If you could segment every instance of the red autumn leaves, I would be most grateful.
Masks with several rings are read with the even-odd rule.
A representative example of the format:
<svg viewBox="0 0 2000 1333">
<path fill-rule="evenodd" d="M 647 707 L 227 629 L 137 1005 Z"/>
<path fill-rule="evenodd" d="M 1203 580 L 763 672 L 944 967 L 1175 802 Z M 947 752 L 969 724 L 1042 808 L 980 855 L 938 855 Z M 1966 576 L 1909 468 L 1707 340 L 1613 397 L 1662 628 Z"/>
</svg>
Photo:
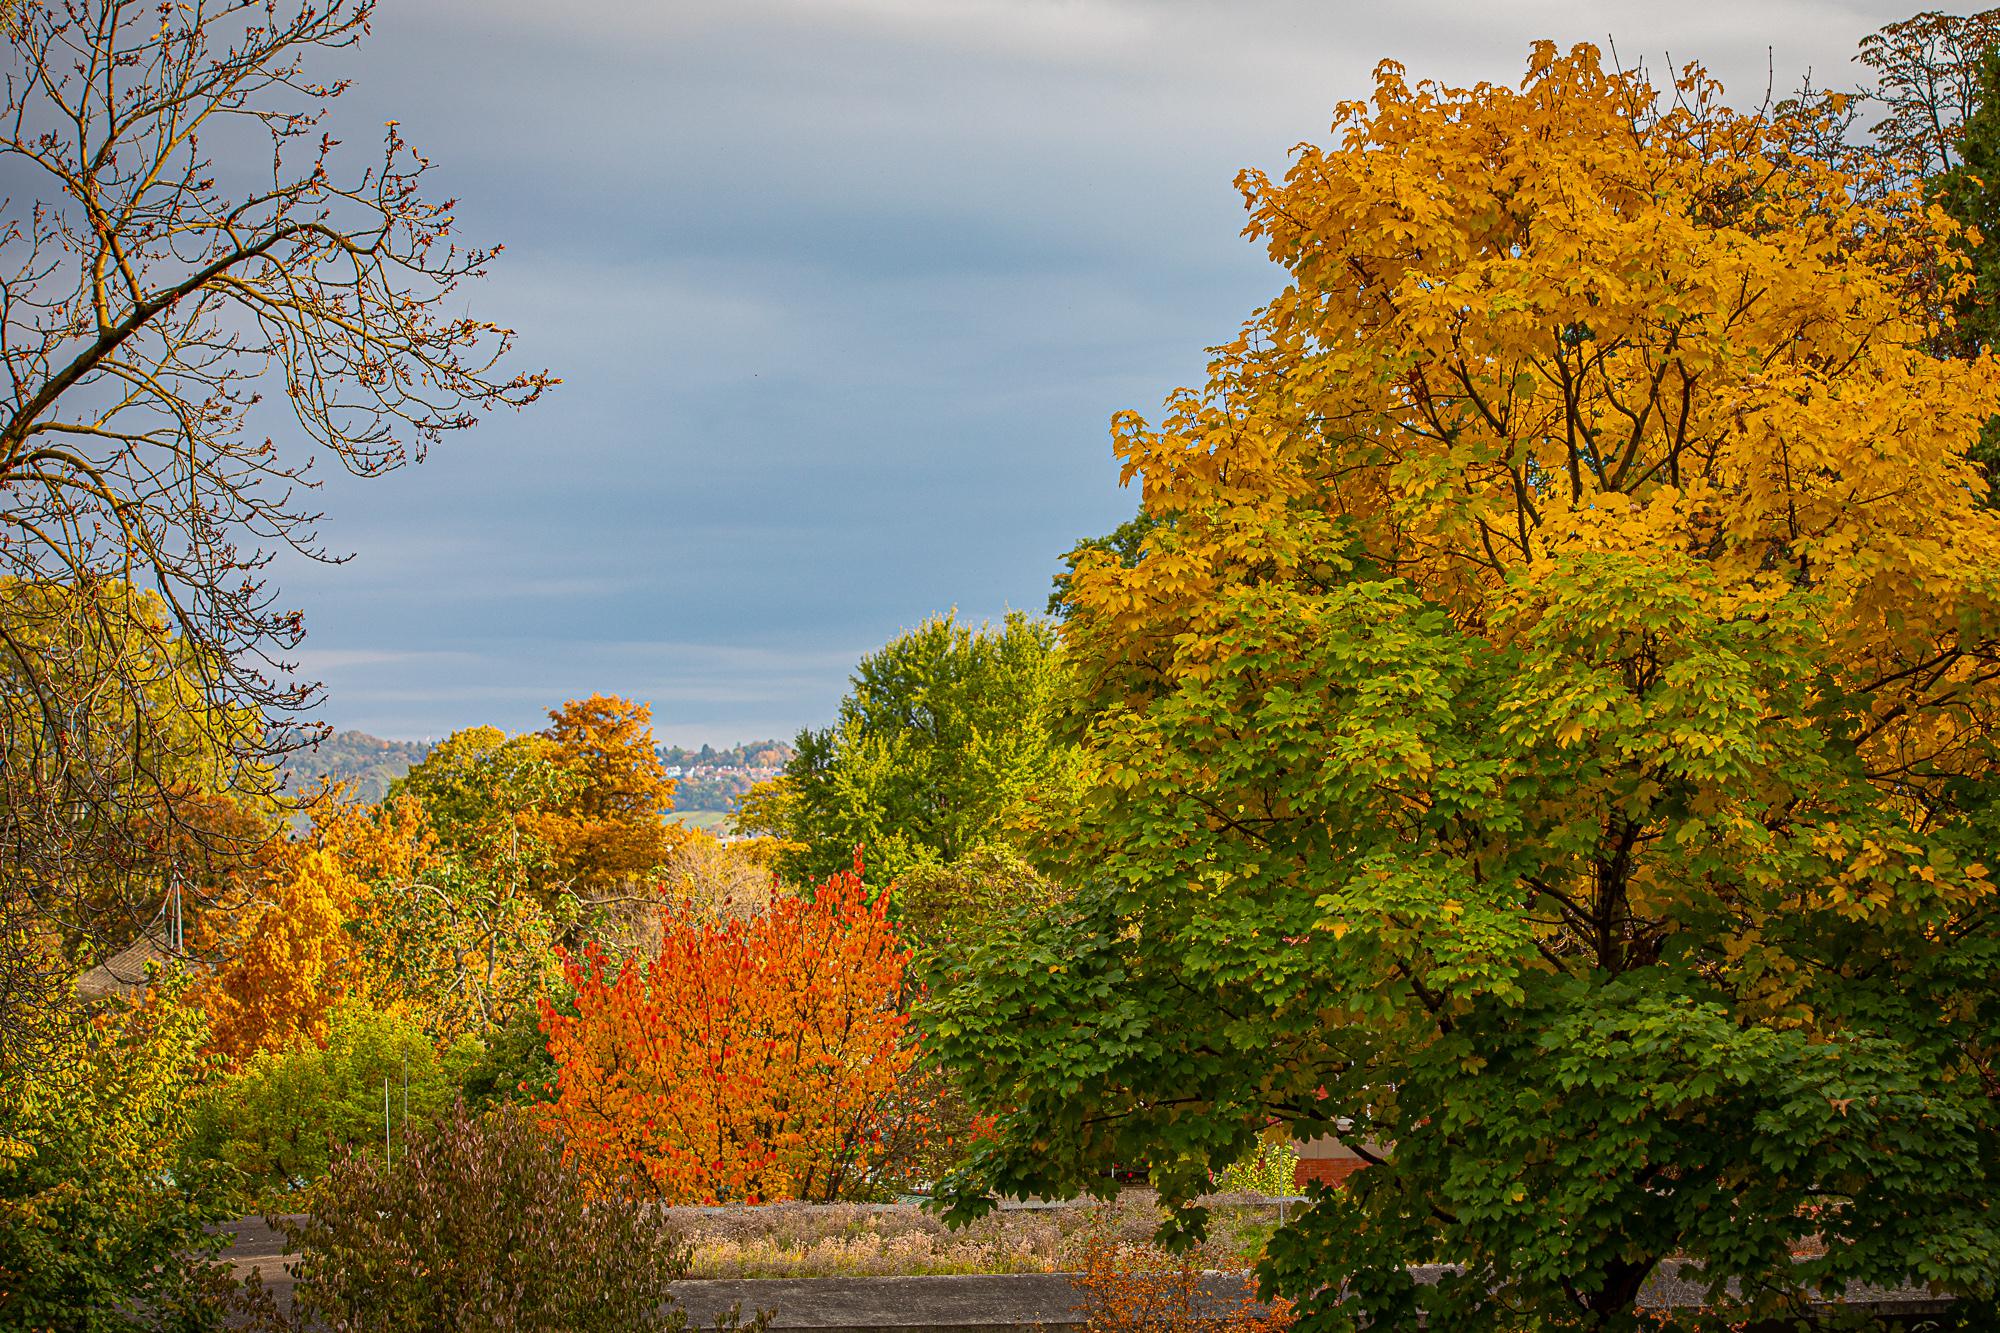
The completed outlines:
<svg viewBox="0 0 2000 1333">
<path fill-rule="evenodd" d="M 669 1202 L 761 1201 L 785 1198 L 833 1199 L 879 1170 L 890 1140 L 907 1134 L 907 1099 L 897 1095 L 918 1054 L 902 1001 L 909 951 L 900 946 L 887 916 L 887 894 L 870 903 L 857 870 L 828 879 L 808 898 L 780 897 L 767 912 L 747 920 L 707 920 L 669 908 L 660 945 L 651 960 L 620 967 L 595 947 L 563 964 L 577 1003 L 574 1017 L 543 1004 L 543 1028 L 559 1070 L 549 1121 L 573 1155 L 603 1185 L 636 1186 Z"/>
</svg>

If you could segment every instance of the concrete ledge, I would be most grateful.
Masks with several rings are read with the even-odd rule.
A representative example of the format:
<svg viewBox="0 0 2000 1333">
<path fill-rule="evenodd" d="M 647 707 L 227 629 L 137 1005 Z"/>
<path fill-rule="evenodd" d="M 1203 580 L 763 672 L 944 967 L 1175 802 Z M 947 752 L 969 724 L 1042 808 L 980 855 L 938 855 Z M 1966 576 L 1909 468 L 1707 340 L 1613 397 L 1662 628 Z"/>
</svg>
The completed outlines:
<svg viewBox="0 0 2000 1333">
<path fill-rule="evenodd" d="M 775 1310 L 773 1329 L 812 1329 L 822 1333 L 1010 1333 L 1081 1328 L 1086 1320 L 1077 1307 L 1081 1297 L 1067 1273 L 1026 1274 L 848 1278 L 692 1280 L 675 1284 L 672 1292 L 695 1326 L 706 1326 L 739 1302 L 745 1318 L 762 1309 Z M 1204 1293 L 1221 1312 L 1251 1293 L 1250 1285 L 1241 1275 L 1215 1274 L 1204 1279 Z"/>
<path fill-rule="evenodd" d="M 684 1281 L 673 1285 L 674 1298 L 687 1311 L 692 1326 L 705 1327 L 738 1303 L 746 1317 L 767 1308 L 776 1312 L 772 1327 L 780 1329 L 813 1329 L 833 1333 L 1012 1333 L 1022 1329 L 1080 1327 L 1084 1318 L 1073 1309 L 1079 1299 L 1066 1274 L 1014 1274 L 802 1279 L 721 1279 Z"/>
<path fill-rule="evenodd" d="M 739 1303 L 745 1318 L 763 1309 L 776 1311 L 772 1327 L 832 1333 L 1024 1333 L 1082 1328 L 1086 1320 L 1077 1307 L 1082 1298 L 1066 1273 L 1035 1274 L 795 1279 L 716 1279 L 675 1283 L 673 1293 L 696 1327 L 711 1326 L 715 1318 Z M 1841 1301 L 1809 1302 L 1804 1317 L 1859 1316 L 1881 1327 L 1901 1327 L 1904 1321 L 1948 1313 L 1953 1302 L 1921 1289 L 1879 1289 L 1856 1286 Z M 1702 1304 L 1703 1284 L 1682 1277 L 1677 1263 L 1654 1275 L 1640 1299 L 1642 1309 L 1693 1308 Z M 1218 1313 L 1254 1293 L 1245 1275 L 1210 1274 L 1203 1287 Z M 1439 1269 L 1417 1269 L 1419 1280 L 1436 1280 Z"/>
</svg>

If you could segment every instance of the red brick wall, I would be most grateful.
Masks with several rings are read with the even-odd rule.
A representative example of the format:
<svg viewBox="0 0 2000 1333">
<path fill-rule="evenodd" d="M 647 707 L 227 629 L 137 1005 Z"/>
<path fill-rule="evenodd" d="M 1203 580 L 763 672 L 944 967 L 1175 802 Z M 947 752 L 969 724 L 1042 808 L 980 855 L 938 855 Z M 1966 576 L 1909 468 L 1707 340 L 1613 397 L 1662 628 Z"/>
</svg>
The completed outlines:
<svg viewBox="0 0 2000 1333">
<path fill-rule="evenodd" d="M 1332 1186 L 1340 1186 L 1355 1172 L 1365 1167 L 1366 1163 L 1358 1158 L 1348 1156 L 1299 1160 L 1295 1172 L 1295 1188 L 1302 1191 L 1308 1183 L 1316 1183 Z"/>
</svg>

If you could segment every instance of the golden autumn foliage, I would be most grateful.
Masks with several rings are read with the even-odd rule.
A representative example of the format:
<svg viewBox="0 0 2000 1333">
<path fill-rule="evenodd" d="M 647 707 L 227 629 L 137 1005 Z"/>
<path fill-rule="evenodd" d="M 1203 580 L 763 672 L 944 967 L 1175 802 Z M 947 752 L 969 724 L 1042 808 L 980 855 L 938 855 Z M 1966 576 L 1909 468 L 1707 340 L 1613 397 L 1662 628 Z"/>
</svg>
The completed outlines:
<svg viewBox="0 0 2000 1333">
<path fill-rule="evenodd" d="M 1372 101 L 1342 105 L 1328 143 L 1300 147 L 1283 179 L 1240 176 L 1251 224 L 1285 281 L 1155 424 L 1121 413 L 1113 440 L 1147 519 L 1134 550 L 1080 550 L 1063 596 L 1065 653 L 1086 735 L 1084 789 L 1049 850 L 1075 890 L 1056 910 L 999 924 L 952 968 L 927 1031 L 976 1104 L 1014 1108 L 948 1193 L 966 1216 L 992 1196 L 1077 1188 L 1113 1164 L 1146 1163 L 1167 1199 L 1184 1205 L 1271 1120 L 1395 1145 L 1350 1188 L 1291 1219 L 1266 1249 L 1266 1283 L 1332 1326 L 1350 1292 L 1377 1326 L 1482 1329 L 1623 1327 L 1645 1282 L 1669 1258 L 1695 1262 L 1751 1316 L 1790 1311 L 1819 1283 L 1921 1281 L 1992 1299 L 2000 903 L 1989 868 L 2000 811 L 2000 527 L 1970 450 L 2000 410 L 2000 365 L 1928 355 L 1964 275 L 1950 219 L 1919 197 L 1856 183 L 1792 146 L 1824 140 L 1788 117 L 1735 113 L 1697 67 L 1662 90 L 1583 47 L 1536 46 L 1519 87 L 1418 84 L 1385 62 Z M 1408 1267 L 1444 1256 L 1464 1269 L 1417 1294 Z M 1800 1211 L 1833 1199 L 1813 1217 L 1824 1252 L 1795 1259 Z"/>
<path fill-rule="evenodd" d="M 1874 692 L 1883 725 L 1870 744 L 1902 773 L 1949 757 L 1985 728 L 1986 661 L 2000 530 L 1965 451 L 2000 404 L 2000 379 L 1990 361 L 1944 361 L 1925 355 L 1929 313 L 1904 279 L 1912 253 L 1939 254 L 1949 221 L 1906 195 L 1859 203 L 1833 168 L 1787 153 L 1788 127 L 1721 107 L 1719 86 L 1692 68 L 1664 110 L 1642 76 L 1604 70 L 1594 48 L 1540 44 L 1522 88 L 1411 86 L 1393 62 L 1379 68 L 1376 101 L 1342 106 L 1333 147 L 1303 146 L 1282 183 L 1250 170 L 1240 178 L 1255 235 L 1295 280 L 1217 354 L 1205 392 L 1182 391 L 1157 429 L 1126 413 L 1114 425 L 1125 477 L 1143 479 L 1146 511 L 1172 520 L 1173 533 L 1130 572 L 1099 556 L 1076 581 L 1092 644 L 1122 660 L 1184 634 L 1174 668 L 1199 673 L 1223 591 L 1241 580 L 1325 580 L 1324 554 L 1336 525 L 1376 564 L 1479 631 L 1571 558 L 1591 552 L 1697 560 L 1710 574 L 1717 609 L 1769 601 L 1781 588 L 1814 588 L 1849 685 Z"/>
<path fill-rule="evenodd" d="M 437 832 L 420 803 L 406 794 L 395 794 L 373 806 L 343 800 L 339 788 L 322 793 L 310 803 L 311 823 L 304 844 L 332 855 L 355 877 L 367 883 L 413 881 L 436 869 L 441 857 Z"/>
<path fill-rule="evenodd" d="M 654 751 L 648 708 L 603 695 L 553 709 L 547 734 L 509 737 L 493 727 L 470 728 L 447 739 L 377 806 L 346 802 L 337 788 L 312 795 L 312 824 L 298 841 L 276 845 L 211 931 L 210 949 L 227 961 L 203 992 L 215 1024 L 217 1048 L 239 1062 L 253 1052 L 324 1040 L 328 1013 L 346 997 L 408 1013 L 441 1041 L 504 1022 L 554 977 L 553 944 L 576 927 L 580 899 L 614 916 L 633 914 L 616 892 L 662 866 L 690 835 L 664 820 L 674 789 Z M 744 858 L 718 849 L 679 868 L 693 891 L 749 903 L 769 876 Z M 629 895 L 650 915 L 658 896 L 650 890 Z"/>
<path fill-rule="evenodd" d="M 1823 698 L 1860 701 L 1868 716 L 1855 741 L 1884 797 L 1918 811 L 1947 784 L 1981 775 L 2000 732 L 2000 523 L 1968 451 L 2000 406 L 2000 372 L 1991 358 L 1952 361 L 1927 354 L 1938 304 L 1911 271 L 1943 272 L 1946 295 L 1965 281 L 1948 246 L 1955 224 L 1911 194 L 1855 196 L 1839 170 L 1793 151 L 1798 125 L 1726 109 L 1719 85 L 1691 66 L 1666 104 L 1639 73 L 1606 71 L 1594 48 L 1539 44 L 1521 88 L 1411 86 L 1395 63 L 1380 66 L 1375 102 L 1343 105 L 1333 147 L 1304 146 L 1282 183 L 1251 170 L 1240 176 L 1254 234 L 1294 280 L 1215 356 L 1206 390 L 1179 392 L 1159 428 L 1122 413 L 1113 427 L 1126 478 L 1143 480 L 1145 511 L 1167 525 L 1132 569 L 1091 554 L 1074 579 L 1071 641 L 1101 703 L 1142 698 L 1161 679 L 1198 684 L 1215 676 L 1243 589 L 1326 590 L 1358 567 L 1401 580 L 1465 631 L 1502 647 L 1544 645 L 1611 592 L 1579 581 L 1647 571 L 1618 597 L 1630 608 L 1657 586 L 1693 600 L 1672 616 L 1723 623 L 1757 616 L 1815 640 L 1830 672 Z M 1617 716 L 1613 697 L 1563 670 L 1496 723 L 1562 745 L 1585 745 Z M 1923 853 L 1854 836 L 1841 854 L 1907 866 Z M 1673 898 L 1642 870 L 1633 887 L 1656 912 Z M 1617 657 L 1624 629 L 1593 629 Z M 1863 892 L 1830 883 L 1821 902 Z M 1960 902 L 1988 892 L 1975 873 Z"/>
<path fill-rule="evenodd" d="M 210 1017 L 212 1047 L 237 1063 L 260 1051 L 277 1051 L 302 1042 L 324 1043 L 329 1016 L 343 999 L 357 990 L 360 978 L 347 925 L 367 892 L 364 885 L 330 850 L 306 847 L 273 875 L 260 901 L 245 911 L 236 933 L 225 945 L 226 961 L 200 995 Z"/>
<path fill-rule="evenodd" d="M 323 1044 L 331 1012 L 344 1001 L 382 1003 L 411 999 L 393 981 L 395 960 L 369 949 L 358 929 L 384 913 L 384 899 L 406 891 L 438 866 L 436 838 L 421 807 L 409 797 L 395 797 L 378 805 L 350 804 L 337 785 L 307 794 L 311 823 L 300 840 L 268 844 L 254 871 L 241 875 L 233 893 L 202 931 L 205 949 L 223 961 L 197 994 L 210 1016 L 214 1048 L 239 1063 L 258 1051 L 281 1051 L 302 1042 Z"/>
<path fill-rule="evenodd" d="M 543 1028 L 559 1071 L 549 1121 L 587 1172 L 606 1186 L 633 1185 L 672 1203 L 836 1198 L 867 1185 L 892 1141 L 910 1132 L 896 1094 L 918 1055 L 901 1002 L 908 958 L 888 919 L 886 893 L 871 904 L 858 871 L 827 880 L 810 898 L 780 898 L 759 916 L 723 918 L 668 911 L 659 948 L 649 960 L 617 966 L 594 946 L 565 968 L 577 1001 L 573 1017 L 543 1004 Z"/>
<path fill-rule="evenodd" d="M 552 745 L 549 758 L 573 777 L 574 786 L 566 799 L 524 817 L 524 825 L 547 843 L 559 868 L 580 893 L 601 892 L 641 877 L 660 865 L 683 833 L 663 818 L 672 808 L 675 782 L 667 776 L 656 750 L 649 706 L 595 693 L 587 699 L 570 701 L 550 712 L 551 724 L 542 734 Z"/>
</svg>

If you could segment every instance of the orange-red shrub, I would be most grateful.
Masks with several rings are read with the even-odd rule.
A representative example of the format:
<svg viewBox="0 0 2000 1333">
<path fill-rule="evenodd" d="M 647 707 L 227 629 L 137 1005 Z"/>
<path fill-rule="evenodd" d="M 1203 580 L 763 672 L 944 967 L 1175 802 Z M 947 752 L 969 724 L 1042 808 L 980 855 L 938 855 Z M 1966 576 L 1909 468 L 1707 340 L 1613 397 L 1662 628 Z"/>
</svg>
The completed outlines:
<svg viewBox="0 0 2000 1333">
<path fill-rule="evenodd" d="M 669 1202 L 761 1201 L 792 1197 L 829 1200 L 863 1191 L 879 1171 L 891 1139 L 908 1140 L 909 1099 L 897 1094 L 918 1053 L 902 1002 L 908 951 L 899 944 L 887 916 L 887 894 L 871 905 L 857 870 L 828 879 L 810 898 L 780 898 L 763 914 L 747 920 L 703 920 L 669 907 L 659 948 L 649 962 L 618 967 L 594 946 L 579 960 L 564 956 L 564 968 L 577 997 L 574 1017 L 543 1004 L 543 1028 L 559 1070 L 548 1122 L 565 1137 L 572 1159 L 604 1187 L 635 1185 Z"/>
</svg>

